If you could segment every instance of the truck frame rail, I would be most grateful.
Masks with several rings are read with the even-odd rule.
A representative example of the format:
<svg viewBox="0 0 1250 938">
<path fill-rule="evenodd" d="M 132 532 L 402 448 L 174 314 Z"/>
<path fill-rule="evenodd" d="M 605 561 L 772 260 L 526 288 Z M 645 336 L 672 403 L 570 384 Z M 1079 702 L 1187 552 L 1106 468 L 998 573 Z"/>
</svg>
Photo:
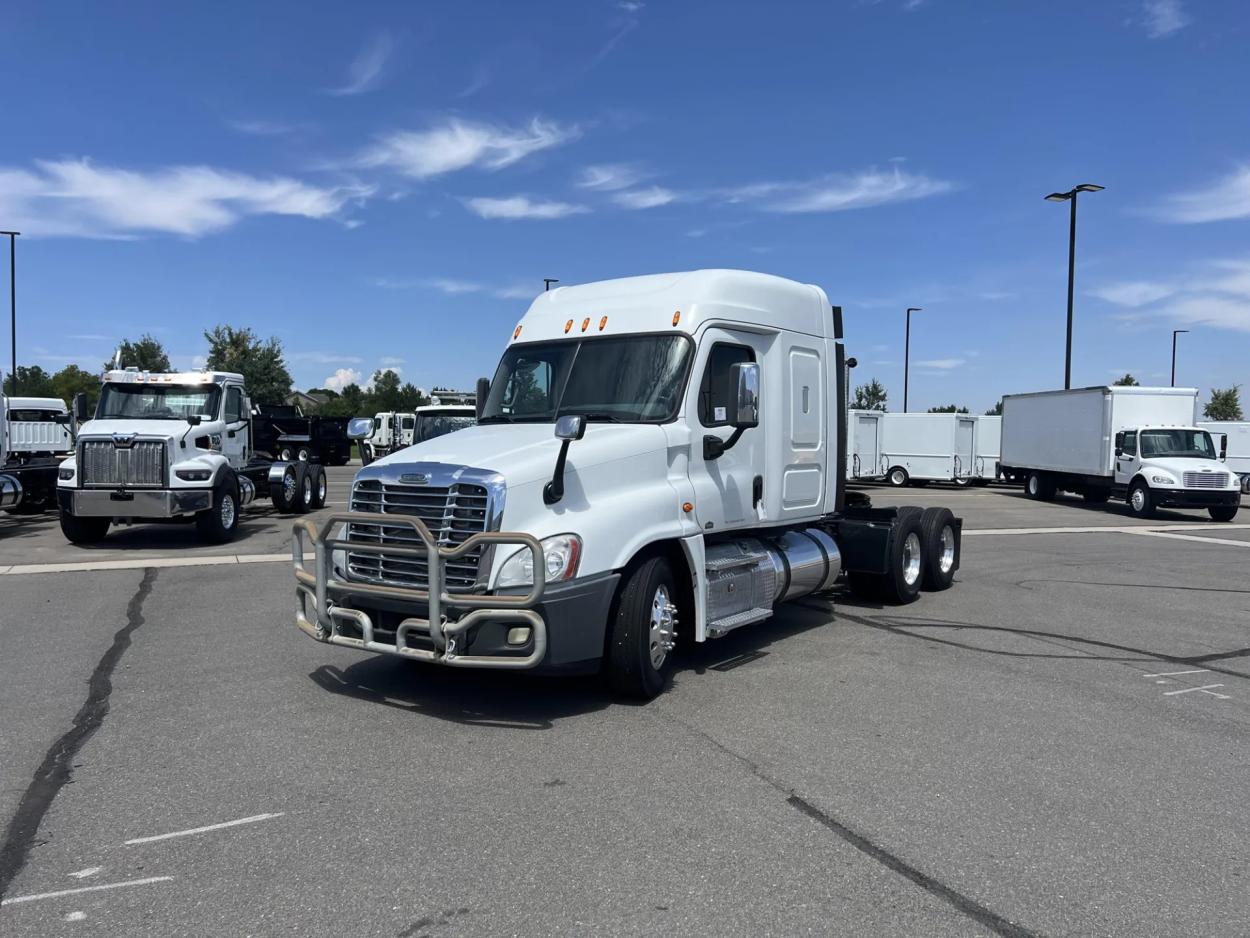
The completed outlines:
<svg viewBox="0 0 1250 938">
<path fill-rule="evenodd" d="M 543 550 L 537 539 L 525 533 L 479 532 L 453 547 L 440 545 L 420 518 L 406 515 L 386 515 L 386 526 L 410 528 L 422 544 L 400 545 L 350 539 L 350 524 L 378 524 L 376 513 L 346 511 L 335 513 L 317 523 L 305 518 L 294 523 L 292 549 L 296 588 L 296 625 L 317 641 L 456 667 L 523 669 L 536 667 L 547 654 L 547 624 L 534 608 L 541 600 L 545 584 Z M 447 593 L 444 565 L 478 547 L 512 543 L 531 550 L 537 575 L 529 593 L 521 595 Z M 428 567 L 427 590 L 339 578 L 332 563 L 335 551 L 382 554 L 426 560 Z M 515 622 L 531 629 L 532 647 L 527 656 L 459 655 L 466 632 L 485 622 Z M 368 613 L 342 604 L 350 595 L 426 607 L 426 616 L 407 616 L 396 626 L 394 643 L 377 640 L 375 626 Z M 411 647 L 406 639 L 412 631 L 429 637 L 434 649 Z M 345 622 L 360 630 L 360 638 L 341 632 Z M 449 618 L 444 611 L 463 611 L 457 618 Z M 343 524 L 343 536 L 335 536 L 334 529 Z"/>
</svg>

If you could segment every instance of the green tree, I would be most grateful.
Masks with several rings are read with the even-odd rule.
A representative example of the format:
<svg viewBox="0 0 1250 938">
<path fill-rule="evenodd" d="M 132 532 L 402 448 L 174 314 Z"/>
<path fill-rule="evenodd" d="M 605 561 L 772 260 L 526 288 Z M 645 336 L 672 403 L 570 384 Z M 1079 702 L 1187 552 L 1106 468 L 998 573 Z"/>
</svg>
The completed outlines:
<svg viewBox="0 0 1250 938">
<path fill-rule="evenodd" d="M 392 369 L 375 371 L 372 380 L 372 387 L 369 393 L 369 399 L 375 412 L 386 412 L 402 410 L 401 403 L 402 387 L 399 375 Z"/>
<path fill-rule="evenodd" d="M 428 404 L 430 399 L 426 396 L 412 383 L 408 382 L 404 384 L 400 391 L 398 410 L 405 412 L 410 412 L 421 406 Z"/>
<path fill-rule="evenodd" d="M 1003 403 L 1001 398 L 994 406 L 985 412 L 985 416 L 1001 416 L 1003 412 Z"/>
<path fill-rule="evenodd" d="M 16 371 L 16 381 L 12 376 L 6 383 L 8 393 L 13 396 L 48 397 L 54 396 L 51 376 L 40 366 L 28 366 L 18 365 Z"/>
<path fill-rule="evenodd" d="M 887 402 L 888 394 L 884 387 L 877 379 L 873 378 L 869 383 L 855 388 L 852 404 L 852 409 L 863 410 L 875 410 L 883 412 L 887 411 Z"/>
<path fill-rule="evenodd" d="M 143 371 L 166 372 L 171 370 L 170 360 L 162 344 L 146 332 L 137 340 L 123 339 L 118 347 L 121 368 L 136 367 Z M 114 367 L 112 360 L 104 362 L 103 368 L 108 371 Z"/>
<path fill-rule="evenodd" d="M 100 390 L 100 378 L 74 364 L 69 364 L 51 377 L 53 391 L 52 395 L 63 400 L 71 408 L 74 396 L 80 392 L 86 394 L 89 410 L 94 411 Z"/>
<path fill-rule="evenodd" d="M 292 388 L 292 380 L 283 355 L 281 343 L 274 336 L 263 342 L 250 328 L 237 329 L 228 325 L 220 325 L 203 334 L 210 345 L 207 363 L 209 369 L 242 374 L 250 395 L 256 403 L 275 404 L 284 402 Z"/>
<path fill-rule="evenodd" d="M 959 413 L 964 414 L 969 413 L 969 409 L 965 406 L 957 406 L 953 404 L 928 408 L 928 413 Z"/>
<path fill-rule="evenodd" d="M 1204 416 L 1210 420 L 1227 421 L 1240 421 L 1245 420 L 1239 398 L 1239 385 L 1235 385 L 1227 389 L 1212 389 L 1210 399 L 1204 407 Z"/>
<path fill-rule="evenodd" d="M 1113 386 L 1139 386 L 1140 384 L 1138 380 L 1130 373 L 1126 373 L 1124 376 L 1116 380 L 1113 384 Z"/>
</svg>

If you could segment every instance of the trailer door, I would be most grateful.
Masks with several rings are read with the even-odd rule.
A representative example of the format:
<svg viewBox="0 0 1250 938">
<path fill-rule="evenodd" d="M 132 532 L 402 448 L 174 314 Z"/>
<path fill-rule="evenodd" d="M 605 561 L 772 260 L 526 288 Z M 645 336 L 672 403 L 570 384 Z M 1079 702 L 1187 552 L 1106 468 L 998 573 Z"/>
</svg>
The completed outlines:
<svg viewBox="0 0 1250 938">
<path fill-rule="evenodd" d="M 973 475 L 975 458 L 974 442 L 975 434 L 975 418 L 969 417 L 958 417 L 956 431 L 955 460 L 954 473 L 956 478 L 967 478 Z"/>
<path fill-rule="evenodd" d="M 876 415 L 857 414 L 853 431 L 852 478 L 875 477 L 880 475 L 879 425 L 880 421 Z"/>
</svg>

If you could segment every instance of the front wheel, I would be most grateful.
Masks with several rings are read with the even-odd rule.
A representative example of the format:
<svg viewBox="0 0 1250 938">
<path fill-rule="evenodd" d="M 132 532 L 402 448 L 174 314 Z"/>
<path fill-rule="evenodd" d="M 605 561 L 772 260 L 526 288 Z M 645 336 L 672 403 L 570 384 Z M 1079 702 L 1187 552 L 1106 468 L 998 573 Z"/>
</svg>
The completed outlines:
<svg viewBox="0 0 1250 938">
<path fill-rule="evenodd" d="M 209 543 L 218 544 L 227 543 L 235 538 L 238 522 L 238 507 L 237 486 L 233 479 L 229 479 L 213 491 L 212 507 L 196 516 L 197 531 L 201 539 Z"/>
<path fill-rule="evenodd" d="M 1220 522 L 1230 522 L 1235 518 L 1238 512 L 1238 506 L 1223 506 L 1209 507 L 1208 512 L 1213 521 Z"/>
<path fill-rule="evenodd" d="M 661 556 L 645 561 L 631 572 L 620 588 L 611 623 L 607 659 L 607 675 L 613 690 L 619 694 L 641 700 L 653 700 L 663 689 L 675 644 L 678 619 L 675 582 L 669 563 Z"/>
<path fill-rule="evenodd" d="M 60 527 L 67 540 L 75 544 L 90 544 L 99 542 L 107 535 L 111 522 L 111 518 L 95 517 L 77 517 L 62 509 L 60 513 Z"/>
<path fill-rule="evenodd" d="M 1136 482 L 1131 488 L 1127 499 L 1131 512 L 1139 518 L 1151 518 L 1155 515 L 1154 501 L 1150 489 L 1142 482 Z"/>
<path fill-rule="evenodd" d="M 1025 482 L 1026 495 L 1036 500 L 1048 501 L 1054 499 L 1056 492 L 1056 486 L 1050 478 L 1041 472 L 1029 472 Z"/>
</svg>

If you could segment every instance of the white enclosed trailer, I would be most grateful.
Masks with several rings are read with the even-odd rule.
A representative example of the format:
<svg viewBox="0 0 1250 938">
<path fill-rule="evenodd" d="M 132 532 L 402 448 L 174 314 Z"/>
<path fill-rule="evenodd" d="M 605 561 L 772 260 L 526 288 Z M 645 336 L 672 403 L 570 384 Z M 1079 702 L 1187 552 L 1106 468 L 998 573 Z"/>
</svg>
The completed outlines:
<svg viewBox="0 0 1250 938">
<path fill-rule="evenodd" d="M 998 470 L 1001 451 L 1002 416 L 985 415 L 976 417 L 974 478 L 982 482 L 995 480 L 999 474 Z"/>
<path fill-rule="evenodd" d="M 1250 422 L 1236 421 L 1198 421 L 1197 426 L 1210 432 L 1218 449 L 1222 448 L 1226 450 L 1225 464 L 1229 469 L 1238 474 L 1242 481 L 1242 491 L 1250 495 Z M 1221 447 L 1221 435 L 1223 439 L 1223 447 Z"/>
<path fill-rule="evenodd" d="M 883 475 L 890 484 L 901 487 L 913 482 L 943 481 L 966 484 L 975 477 L 976 453 L 976 418 L 968 414 L 946 413 L 885 413 L 881 422 L 881 459 Z"/>
<path fill-rule="evenodd" d="M 847 478 L 853 480 L 878 480 L 884 478 L 886 469 L 881 459 L 881 422 L 885 412 L 873 410 L 850 410 L 847 415 L 847 451 L 848 455 Z"/>
<path fill-rule="evenodd" d="M 1228 521 L 1236 515 L 1240 501 L 1240 479 L 1225 468 L 1210 433 L 1193 425 L 1197 391 L 1193 389 L 1114 386 L 1004 396 L 1001 466 L 1005 476 L 1024 481 L 1027 495 L 1044 500 L 1052 499 L 1058 490 L 1080 494 L 1090 503 L 1102 503 L 1113 497 L 1124 499 L 1136 515 L 1149 518 L 1157 507 L 1207 508 L 1213 520 Z"/>
</svg>

